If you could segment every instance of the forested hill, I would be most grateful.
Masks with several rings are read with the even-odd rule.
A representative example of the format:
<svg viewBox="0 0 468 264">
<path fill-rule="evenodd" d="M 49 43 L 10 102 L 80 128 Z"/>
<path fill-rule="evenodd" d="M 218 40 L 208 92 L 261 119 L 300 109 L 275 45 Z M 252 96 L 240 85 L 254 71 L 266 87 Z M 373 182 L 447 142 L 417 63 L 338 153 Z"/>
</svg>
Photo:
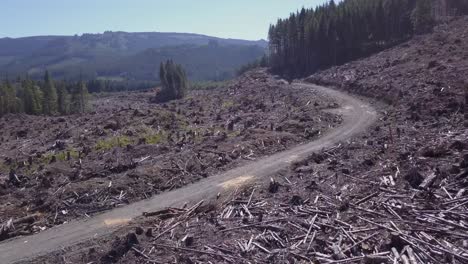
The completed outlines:
<svg viewBox="0 0 468 264">
<path fill-rule="evenodd" d="M 269 31 L 270 49 L 270 64 L 274 72 L 285 75 L 290 78 L 305 76 L 318 70 L 350 61 L 394 45 L 407 39 L 413 35 L 430 32 L 437 19 L 468 13 L 468 1 L 464 0 L 345 0 L 337 3 L 333 0 L 314 9 L 304 9 L 292 14 L 288 19 L 280 19 L 276 24 L 271 26 Z"/>
<path fill-rule="evenodd" d="M 128 79 L 141 80 L 149 80 L 154 78 L 161 62 L 171 59 L 179 63 L 186 69 L 188 77 L 191 81 L 214 80 L 223 80 L 235 77 L 235 71 L 243 65 L 261 57 L 266 52 L 263 48 L 256 46 L 228 45 L 211 44 L 201 46 L 191 45 L 187 45 L 154 49 L 149 49 L 134 55 L 116 60 L 110 64 L 100 65 L 98 70 L 102 75 L 113 76 L 123 73 L 122 76 Z"/>
<path fill-rule="evenodd" d="M 177 56 L 181 52 L 185 52 L 188 45 L 194 49 L 214 45 L 223 47 L 231 53 L 236 53 L 240 61 L 226 65 L 221 69 L 216 70 L 231 76 L 240 65 L 250 62 L 263 55 L 267 42 L 263 40 L 257 41 L 250 41 L 234 39 L 225 39 L 195 34 L 146 32 L 140 33 L 114 32 L 106 32 L 102 34 L 86 34 L 79 36 L 46 36 L 19 38 L 18 39 L 6 38 L 0 39 L 0 75 L 15 76 L 21 74 L 27 74 L 33 78 L 41 78 L 47 68 L 56 79 L 76 79 L 80 77 L 90 79 L 100 78 L 112 80 L 130 78 L 147 78 L 144 80 L 157 80 L 157 74 L 147 75 L 149 71 L 156 72 L 160 61 L 157 61 L 153 64 L 130 60 L 144 57 L 139 55 L 152 50 L 157 50 L 169 56 Z M 192 74 L 197 79 L 205 78 L 206 74 L 198 72 L 206 72 L 205 65 L 193 70 Z M 203 54 L 212 59 L 208 64 L 215 64 L 223 57 L 215 57 L 209 53 Z M 118 64 L 114 69 L 119 68 L 118 72 L 112 71 L 112 75 L 107 75 L 109 65 L 113 65 Z M 138 69 L 125 68 L 125 65 L 139 66 Z M 199 61 L 188 61 L 189 64 L 201 65 Z M 143 65 L 150 68 L 142 69 Z"/>
</svg>

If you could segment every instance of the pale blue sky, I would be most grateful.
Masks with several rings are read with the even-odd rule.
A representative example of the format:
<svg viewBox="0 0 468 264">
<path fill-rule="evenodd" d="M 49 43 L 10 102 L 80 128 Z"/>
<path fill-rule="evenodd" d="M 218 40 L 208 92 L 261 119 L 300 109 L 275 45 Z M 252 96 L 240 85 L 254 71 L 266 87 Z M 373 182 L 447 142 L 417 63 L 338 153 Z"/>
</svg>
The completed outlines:
<svg viewBox="0 0 468 264">
<path fill-rule="evenodd" d="M 227 38 L 256 39 L 266 38 L 269 24 L 275 22 L 278 18 L 287 16 L 303 6 L 312 7 L 327 1 L 325 0 L 0 0 L 0 37 L 16 37 L 42 35 L 70 35 L 86 33 L 98 33 L 106 30 L 135 32 L 148 31 L 197 33 Z"/>
</svg>

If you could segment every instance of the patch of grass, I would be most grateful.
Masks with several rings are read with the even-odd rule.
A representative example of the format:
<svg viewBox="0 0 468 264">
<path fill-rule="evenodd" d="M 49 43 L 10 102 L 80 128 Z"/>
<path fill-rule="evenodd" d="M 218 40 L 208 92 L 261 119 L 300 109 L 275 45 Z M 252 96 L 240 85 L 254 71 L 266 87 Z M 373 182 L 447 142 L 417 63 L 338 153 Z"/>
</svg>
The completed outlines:
<svg viewBox="0 0 468 264">
<path fill-rule="evenodd" d="M 76 159 L 79 158 L 79 152 L 73 149 L 67 149 L 69 150 L 62 151 L 55 153 L 50 153 L 43 156 L 41 158 L 39 162 L 41 164 L 49 164 L 52 159 L 54 155 L 56 159 L 58 161 L 66 161 L 67 159 L 67 152 L 70 152 L 70 156 L 72 159 Z"/>
<path fill-rule="evenodd" d="M 56 156 L 57 160 L 62 161 L 68 160 L 67 159 L 67 152 L 69 152 L 72 159 L 78 159 L 79 157 L 79 152 L 75 150 L 71 149 L 73 150 L 69 150 L 62 152 L 57 153 Z"/>
<path fill-rule="evenodd" d="M 6 164 L 2 162 L 1 164 L 0 162 L 0 173 L 6 174 L 9 173 L 11 166 L 7 165 Z"/>
<path fill-rule="evenodd" d="M 157 116 L 158 124 L 161 124 L 164 128 L 164 126 L 169 125 L 174 128 L 176 128 L 180 130 L 186 130 L 189 124 L 186 117 L 182 114 L 179 114 L 179 113 L 166 110 L 161 110 L 157 112 Z"/>
<path fill-rule="evenodd" d="M 100 151 L 107 151 L 117 147 L 125 147 L 128 145 L 135 145 L 139 143 L 143 139 L 145 145 L 152 145 L 167 142 L 168 138 L 167 132 L 163 131 L 165 130 L 155 132 L 154 130 L 148 128 L 144 128 L 142 132 L 132 137 L 122 136 L 117 136 L 98 141 L 95 146 L 95 150 Z"/>
<path fill-rule="evenodd" d="M 233 131 L 227 134 L 228 138 L 232 138 L 240 136 L 241 132 L 237 130 L 235 131 Z"/>
<path fill-rule="evenodd" d="M 226 109 L 230 108 L 234 106 L 234 102 L 232 101 L 224 101 L 222 105 L 222 108 Z"/>
<path fill-rule="evenodd" d="M 4 162 L 0 163 L 0 173 L 7 174 L 9 173 L 11 169 L 16 170 L 22 167 L 25 174 L 31 174 L 36 171 L 41 165 L 45 165 L 50 163 L 54 155 L 57 161 L 67 161 L 67 153 L 70 152 L 71 159 L 79 159 L 79 152 L 74 149 L 70 149 L 54 153 L 53 152 L 43 155 L 39 158 L 34 158 L 31 166 L 28 162 L 25 166 L 19 166 L 24 164 L 18 164 L 15 162 L 9 165 L 5 164 Z"/>
<path fill-rule="evenodd" d="M 125 136 L 117 136 L 105 140 L 101 140 L 96 143 L 95 148 L 95 149 L 99 151 L 102 150 L 108 150 L 112 149 L 116 147 L 125 147 L 134 143 L 134 140 L 131 140 L 129 137 Z"/>
<path fill-rule="evenodd" d="M 162 132 L 158 132 L 160 133 L 146 134 L 143 138 L 145 139 L 145 143 L 149 145 L 159 144 L 160 143 L 165 142 L 167 141 L 167 137 L 166 133 Z"/>
</svg>

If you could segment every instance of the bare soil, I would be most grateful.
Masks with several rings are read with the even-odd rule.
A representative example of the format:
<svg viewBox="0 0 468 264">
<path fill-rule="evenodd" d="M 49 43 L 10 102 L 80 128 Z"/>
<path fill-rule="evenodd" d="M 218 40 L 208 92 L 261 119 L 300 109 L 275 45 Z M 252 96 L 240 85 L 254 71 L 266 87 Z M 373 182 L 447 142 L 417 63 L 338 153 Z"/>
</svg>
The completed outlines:
<svg viewBox="0 0 468 264">
<path fill-rule="evenodd" d="M 246 75 L 221 88 L 209 91 L 192 91 L 186 99 L 158 105 L 149 103 L 149 99 L 155 92 L 125 93 L 96 96 L 92 102 L 94 111 L 88 114 L 63 117 L 53 117 L 18 115 L 6 116 L 0 119 L 0 220 L 0 241 L 20 235 L 30 235 L 77 218 L 82 218 L 186 185 L 257 158 L 280 151 L 302 142 L 309 141 L 342 122 L 339 117 L 321 110 L 338 107 L 333 100 L 308 89 L 294 88 L 260 70 Z"/>
<path fill-rule="evenodd" d="M 434 33 L 417 37 L 408 42 L 365 59 L 327 70 L 311 76 L 307 81 L 327 85 L 387 102 L 381 113 L 382 117 L 373 128 L 363 135 L 313 155 L 303 162 L 292 165 L 290 169 L 272 177 L 272 183 L 255 185 L 239 191 L 230 199 L 213 206 L 197 206 L 190 208 L 171 208 L 142 218 L 131 226 L 103 239 L 93 241 L 37 259 L 36 263 L 295 263 L 468 263 L 468 155 L 467 104 L 465 97 L 468 72 L 468 18 L 460 18 L 445 25 L 438 26 Z"/>
</svg>

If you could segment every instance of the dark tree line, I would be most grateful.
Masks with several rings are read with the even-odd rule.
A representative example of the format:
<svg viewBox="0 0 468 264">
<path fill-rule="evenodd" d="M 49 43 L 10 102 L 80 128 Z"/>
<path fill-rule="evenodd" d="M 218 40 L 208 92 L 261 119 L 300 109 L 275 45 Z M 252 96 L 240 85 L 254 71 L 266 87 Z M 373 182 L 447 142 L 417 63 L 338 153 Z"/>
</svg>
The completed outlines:
<svg viewBox="0 0 468 264">
<path fill-rule="evenodd" d="M 54 82 L 47 71 L 43 81 L 39 82 L 28 79 L 18 79 L 14 82 L 6 81 L 0 84 L 0 116 L 10 113 L 24 113 L 34 115 L 53 115 L 57 114 L 64 115 L 75 113 L 82 113 L 87 110 L 88 102 L 88 90 L 85 82 Z"/>
<path fill-rule="evenodd" d="M 443 0 L 446 1 L 448 6 L 449 10 L 452 10 L 453 15 L 461 15 L 468 14 L 468 1 L 466 0 Z"/>
<path fill-rule="evenodd" d="M 155 81 L 144 81 L 122 80 L 111 80 L 93 79 L 95 80 L 90 80 L 86 82 L 86 86 L 87 86 L 90 93 L 113 92 L 131 91 L 140 90 L 146 90 L 157 86 L 159 82 Z"/>
<path fill-rule="evenodd" d="M 186 73 L 182 66 L 173 62 L 172 60 L 169 60 L 164 63 L 163 61 L 160 65 L 159 76 L 161 83 L 161 89 L 157 95 L 154 99 L 154 101 L 159 102 L 166 102 L 171 100 L 180 99 L 184 97 L 189 85 Z"/>
<path fill-rule="evenodd" d="M 269 30 L 270 50 L 270 66 L 274 72 L 293 78 L 310 74 L 320 69 L 344 63 L 364 56 L 401 42 L 415 34 L 424 33 L 432 29 L 434 24 L 433 13 L 433 0 L 345 0 L 337 4 L 333 0 L 316 8 L 299 10 L 286 19 L 279 19 L 275 25 L 271 25 Z M 450 4 L 450 8 L 456 8 L 461 11 L 467 1 L 455 0 Z"/>
</svg>

